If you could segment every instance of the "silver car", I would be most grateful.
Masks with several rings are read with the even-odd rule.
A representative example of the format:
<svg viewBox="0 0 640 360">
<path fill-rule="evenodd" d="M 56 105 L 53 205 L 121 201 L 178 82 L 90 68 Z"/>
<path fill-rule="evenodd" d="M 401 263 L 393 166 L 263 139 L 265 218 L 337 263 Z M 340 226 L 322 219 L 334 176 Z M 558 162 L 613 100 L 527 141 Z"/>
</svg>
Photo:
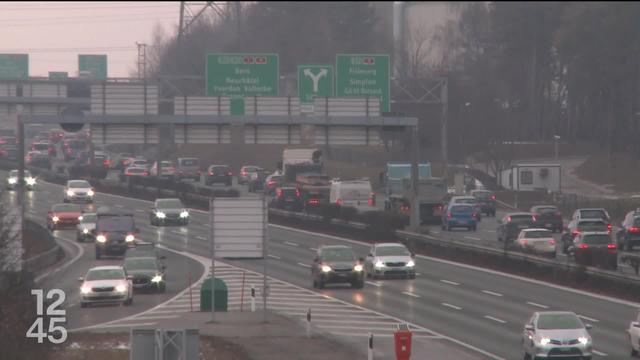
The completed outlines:
<svg viewBox="0 0 640 360">
<path fill-rule="evenodd" d="M 569 358 L 592 359 L 592 339 L 587 330 L 591 329 L 591 325 L 584 325 L 575 313 L 571 312 L 558 312 L 551 311 L 547 312 L 536 312 L 526 324 L 524 328 L 522 339 L 522 349 L 525 359 Z"/>
<path fill-rule="evenodd" d="M 413 279 L 416 277 L 414 256 L 403 244 L 395 243 L 381 243 L 373 245 L 365 261 L 365 270 L 368 277 L 376 278 L 384 276 L 398 275 Z"/>
<path fill-rule="evenodd" d="M 69 180 L 65 188 L 65 194 L 64 201 L 65 203 L 74 202 L 82 202 L 93 203 L 95 192 L 89 183 L 85 180 Z"/>
<path fill-rule="evenodd" d="M 85 277 L 80 277 L 79 280 L 82 284 L 80 288 L 80 293 L 81 299 L 80 303 L 83 308 L 91 304 L 102 303 L 121 303 L 124 305 L 131 305 L 133 302 L 133 292 L 132 277 L 126 275 L 124 268 L 120 266 L 102 266 L 92 268 L 86 273 Z"/>
<path fill-rule="evenodd" d="M 81 216 L 80 222 L 77 226 L 77 242 L 83 242 L 88 240 L 91 241 L 95 241 L 95 231 L 97 219 L 96 213 L 83 213 Z"/>
</svg>

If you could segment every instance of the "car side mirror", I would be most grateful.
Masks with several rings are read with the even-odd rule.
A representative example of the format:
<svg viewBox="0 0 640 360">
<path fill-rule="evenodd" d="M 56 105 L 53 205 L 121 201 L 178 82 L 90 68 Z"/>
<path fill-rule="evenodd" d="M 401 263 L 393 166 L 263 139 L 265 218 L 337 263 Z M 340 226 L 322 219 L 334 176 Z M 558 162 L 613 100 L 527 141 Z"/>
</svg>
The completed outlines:
<svg viewBox="0 0 640 360">
<path fill-rule="evenodd" d="M 593 327 L 593 325 L 591 324 L 586 324 L 585 327 L 587 330 L 591 330 Z"/>
<path fill-rule="evenodd" d="M 534 325 L 526 325 L 525 328 L 525 330 L 533 332 L 535 332 L 535 330 L 533 326 Z"/>
<path fill-rule="evenodd" d="M 633 322 L 632 325 L 633 326 L 631 327 L 640 328 L 640 323 L 638 322 Z"/>
<path fill-rule="evenodd" d="M 167 265 L 163 265 L 162 268 L 163 271 L 165 271 L 167 267 L 165 266 Z"/>
<path fill-rule="evenodd" d="M 161 256 L 160 257 L 161 260 L 166 260 L 166 256 L 163 255 Z"/>
<path fill-rule="evenodd" d="M 84 281 L 84 277 L 79 277 L 78 280 L 79 282 L 83 282 Z"/>
</svg>

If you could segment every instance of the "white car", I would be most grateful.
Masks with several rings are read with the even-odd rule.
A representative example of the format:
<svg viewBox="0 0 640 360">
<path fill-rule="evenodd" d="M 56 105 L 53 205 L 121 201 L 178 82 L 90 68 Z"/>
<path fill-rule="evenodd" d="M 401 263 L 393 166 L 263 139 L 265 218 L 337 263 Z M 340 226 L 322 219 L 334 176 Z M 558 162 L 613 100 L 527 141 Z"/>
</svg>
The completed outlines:
<svg viewBox="0 0 640 360">
<path fill-rule="evenodd" d="M 149 166 L 147 160 L 141 159 L 134 159 L 129 165 L 129 167 L 140 168 L 148 169 Z"/>
<path fill-rule="evenodd" d="M 415 269 L 415 261 L 414 256 L 403 244 L 397 243 L 380 243 L 372 246 L 365 260 L 365 272 L 368 277 L 376 278 L 386 276 L 401 276 L 412 279 L 415 279 L 416 274 Z"/>
<path fill-rule="evenodd" d="M 78 279 L 82 284 L 80 288 L 81 307 L 85 307 L 91 304 L 108 303 L 121 303 L 124 305 L 131 305 L 133 302 L 133 290 L 132 277 L 128 276 L 122 266 L 101 266 L 92 268 L 87 272 L 85 276 Z"/>
<path fill-rule="evenodd" d="M 631 348 L 631 356 L 636 357 L 639 355 L 640 351 L 640 310 L 636 316 L 636 320 L 631 322 L 627 331 L 630 344 Z"/>
<path fill-rule="evenodd" d="M 95 192 L 89 183 L 85 180 L 69 180 L 66 185 L 64 192 L 65 197 L 64 198 L 64 203 L 75 202 L 82 202 L 93 203 Z"/>
<path fill-rule="evenodd" d="M 584 325 L 575 313 L 571 312 L 550 311 L 546 312 L 536 312 L 525 325 L 522 337 L 522 350 L 524 359 L 555 358 L 570 358 L 591 359 L 593 355 L 593 348 L 592 339 L 587 330 L 591 329 L 591 324 Z"/>
<path fill-rule="evenodd" d="M 556 242 L 551 231 L 547 229 L 537 228 L 532 228 L 528 229 L 522 229 L 515 242 L 515 245 L 524 252 L 531 252 L 543 254 L 555 257 L 556 253 Z"/>
</svg>

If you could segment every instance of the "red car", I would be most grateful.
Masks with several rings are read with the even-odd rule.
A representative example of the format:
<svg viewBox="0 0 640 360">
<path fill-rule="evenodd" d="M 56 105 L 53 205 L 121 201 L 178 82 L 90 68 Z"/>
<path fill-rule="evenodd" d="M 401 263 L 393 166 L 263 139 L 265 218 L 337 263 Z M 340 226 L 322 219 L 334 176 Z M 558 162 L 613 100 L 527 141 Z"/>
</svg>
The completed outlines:
<svg viewBox="0 0 640 360">
<path fill-rule="evenodd" d="M 81 208 L 73 204 L 55 204 L 48 213 L 47 218 L 47 226 L 49 230 L 54 230 L 67 227 L 70 228 L 75 228 L 79 223 L 81 219 L 82 212 Z"/>
<path fill-rule="evenodd" d="M 53 130 L 55 131 L 51 131 L 49 135 L 49 140 L 53 143 L 57 143 L 64 139 L 65 134 L 64 133 L 63 131 L 57 131 Z"/>
</svg>

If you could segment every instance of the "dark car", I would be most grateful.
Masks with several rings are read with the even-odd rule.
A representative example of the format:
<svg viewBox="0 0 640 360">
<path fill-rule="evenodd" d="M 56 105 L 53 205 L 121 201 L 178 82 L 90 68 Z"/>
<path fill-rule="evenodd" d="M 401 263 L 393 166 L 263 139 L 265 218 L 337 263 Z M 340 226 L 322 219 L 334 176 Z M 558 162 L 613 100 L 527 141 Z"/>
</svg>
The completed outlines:
<svg viewBox="0 0 640 360">
<path fill-rule="evenodd" d="M 125 211 L 119 211 L 106 207 L 100 207 L 97 212 L 97 217 L 95 233 L 95 258 L 100 260 L 103 255 L 124 255 L 128 248 L 135 246 L 136 237 L 139 231 L 135 226 L 135 222 L 133 214 Z"/>
<path fill-rule="evenodd" d="M 569 251 L 575 258 L 576 262 L 589 266 L 595 263 L 603 263 L 610 267 L 616 268 L 617 258 L 617 246 L 614 242 L 609 232 L 582 232 L 573 240 L 573 245 L 569 247 Z"/>
<path fill-rule="evenodd" d="M 293 211 L 302 211 L 304 206 L 300 191 L 295 187 L 278 187 L 275 192 L 276 194 L 274 198 L 272 199 L 271 204 L 275 208 Z"/>
<path fill-rule="evenodd" d="M 519 212 L 517 213 L 512 213 L 506 214 L 503 218 L 498 220 L 497 237 L 499 241 L 503 241 L 510 242 L 517 238 L 519 234 L 522 229 L 531 228 L 534 222 L 533 217 L 530 213 Z"/>
<path fill-rule="evenodd" d="M 52 166 L 50 156 L 46 153 L 32 151 L 27 154 L 25 158 L 26 165 L 44 168 L 50 170 Z"/>
<path fill-rule="evenodd" d="M 617 231 L 616 236 L 616 241 L 619 248 L 629 251 L 633 249 L 634 246 L 640 245 L 640 209 L 638 209 L 627 213 L 622 223 L 620 230 Z"/>
<path fill-rule="evenodd" d="M 64 142 L 62 146 L 65 162 L 76 158 L 79 152 L 88 151 L 89 147 L 86 140 L 76 139 L 69 139 Z"/>
<path fill-rule="evenodd" d="M 169 224 L 184 225 L 188 225 L 189 221 L 189 211 L 184 206 L 180 200 L 176 198 L 167 198 L 165 199 L 158 199 L 155 201 L 150 213 L 150 222 L 152 226 L 157 226 Z"/>
<path fill-rule="evenodd" d="M 534 218 L 534 227 L 539 228 L 544 228 L 550 230 L 554 232 L 562 232 L 563 228 L 563 219 L 562 214 L 559 209 L 555 206 L 551 205 L 541 205 L 537 206 L 533 206 L 530 210 Z"/>
<path fill-rule="evenodd" d="M 471 196 L 475 197 L 480 207 L 481 212 L 486 215 L 496 217 L 496 196 L 493 192 L 486 190 L 472 190 L 470 194 Z"/>
<path fill-rule="evenodd" d="M 91 176 L 97 178 L 103 179 L 107 177 L 110 166 L 110 161 L 107 155 L 102 151 L 95 150 L 92 156 L 89 160 L 89 171 Z"/>
<path fill-rule="evenodd" d="M 349 283 L 352 287 L 360 289 L 364 287 L 364 258 L 357 259 L 352 248 L 344 245 L 334 245 L 332 246 L 320 246 L 314 259 L 311 268 L 311 273 L 313 281 L 313 287 L 323 289 L 327 284 L 340 283 Z"/>
<path fill-rule="evenodd" d="M 1 148 L 4 150 L 4 158 L 9 161 L 17 161 L 18 157 L 18 150 L 17 146 L 13 145 L 5 145 Z"/>
<path fill-rule="evenodd" d="M 284 182 L 284 176 L 280 175 L 272 174 L 265 179 L 264 190 L 265 194 L 272 196 L 274 195 L 277 187 L 281 186 Z"/>
<path fill-rule="evenodd" d="M 603 220 L 599 218 L 587 219 L 589 218 L 582 218 L 573 220 L 567 225 L 567 229 L 562 235 L 561 239 L 563 246 L 563 251 L 565 254 L 568 252 L 568 248 L 573 244 L 573 240 L 582 232 L 610 232 L 608 229 L 608 224 Z"/>
<path fill-rule="evenodd" d="M 242 167 L 241 168 L 238 174 L 238 184 L 246 184 L 251 178 L 251 174 L 256 172 L 260 170 L 262 170 L 259 166 L 247 165 Z"/>
<path fill-rule="evenodd" d="M 159 292 L 164 292 L 166 289 L 166 282 L 164 273 L 166 266 L 158 261 L 158 258 L 150 256 L 146 257 L 135 257 L 127 256 L 122 265 L 128 275 L 133 276 L 132 281 L 134 290 L 151 290 Z"/>
<path fill-rule="evenodd" d="M 212 165 L 208 168 L 205 180 L 205 185 L 210 186 L 216 183 L 222 183 L 228 186 L 232 186 L 233 174 L 229 166 L 225 165 Z"/>
</svg>

